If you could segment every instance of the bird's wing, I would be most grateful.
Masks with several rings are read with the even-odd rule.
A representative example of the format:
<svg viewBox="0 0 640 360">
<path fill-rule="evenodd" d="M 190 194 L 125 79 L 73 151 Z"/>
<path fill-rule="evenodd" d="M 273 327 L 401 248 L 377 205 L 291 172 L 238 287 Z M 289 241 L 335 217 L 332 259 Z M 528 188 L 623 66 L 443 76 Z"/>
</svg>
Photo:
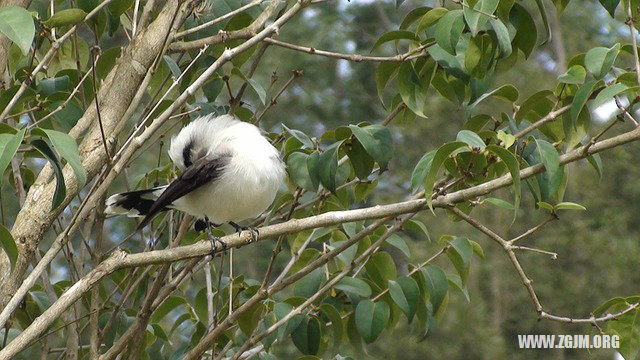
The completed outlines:
<svg viewBox="0 0 640 360">
<path fill-rule="evenodd" d="M 195 190 L 204 185 L 214 181 L 219 178 L 225 165 L 229 163 L 230 155 L 213 156 L 209 155 L 198 159 L 173 181 L 167 187 L 153 204 L 146 216 L 138 227 L 140 229 L 147 225 L 153 218 L 157 214 L 170 205 L 176 200 Z"/>
</svg>

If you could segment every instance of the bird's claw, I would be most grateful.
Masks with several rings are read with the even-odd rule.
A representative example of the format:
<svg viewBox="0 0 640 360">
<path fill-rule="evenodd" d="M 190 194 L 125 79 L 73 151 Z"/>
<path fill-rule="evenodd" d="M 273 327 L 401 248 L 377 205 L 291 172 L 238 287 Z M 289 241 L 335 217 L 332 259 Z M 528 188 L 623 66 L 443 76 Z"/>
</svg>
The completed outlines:
<svg viewBox="0 0 640 360">
<path fill-rule="evenodd" d="M 234 227 L 235 230 L 238 235 L 241 235 L 243 231 L 250 231 L 251 233 L 251 237 L 250 242 L 254 242 L 258 240 L 259 235 L 259 231 L 257 228 L 251 227 L 244 227 L 237 224 L 233 222 L 229 222 L 230 225 Z"/>
<path fill-rule="evenodd" d="M 251 232 L 251 237 L 250 242 L 256 242 L 258 239 L 259 235 L 259 231 L 257 228 L 249 227 L 244 230 L 247 230 Z"/>
<path fill-rule="evenodd" d="M 210 236 L 209 238 L 211 245 L 211 250 L 210 254 L 212 258 L 213 257 L 221 250 L 221 251 L 225 251 L 227 248 L 227 244 L 221 240 L 222 239 L 216 236 Z M 221 248 L 219 251 L 218 247 L 219 243 Z"/>
</svg>

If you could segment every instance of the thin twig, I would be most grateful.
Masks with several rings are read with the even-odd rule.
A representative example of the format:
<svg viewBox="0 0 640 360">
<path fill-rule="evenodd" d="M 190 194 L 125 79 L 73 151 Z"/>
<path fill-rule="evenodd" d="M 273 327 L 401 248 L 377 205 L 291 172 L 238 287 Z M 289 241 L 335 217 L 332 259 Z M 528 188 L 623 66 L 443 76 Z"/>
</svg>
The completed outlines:
<svg viewBox="0 0 640 360">
<path fill-rule="evenodd" d="M 267 105 L 255 120 L 253 124 L 258 124 L 262 118 L 269 109 L 276 104 L 278 99 L 282 94 L 289 86 L 295 79 L 303 75 L 303 70 L 293 70 L 291 76 L 274 96 L 270 100 Z"/>
<path fill-rule="evenodd" d="M 95 70 L 97 62 L 99 55 L 95 55 L 94 52 L 95 48 L 99 52 L 99 48 L 94 47 L 91 52 L 92 62 L 92 82 L 93 90 L 95 95 L 95 99 L 94 103 L 96 108 L 96 114 L 99 126 L 99 128 L 106 156 L 106 160 L 109 167 L 111 167 L 112 160 L 107 143 L 102 120 L 99 104 L 100 100 L 97 87 Z"/>
<path fill-rule="evenodd" d="M 563 317 L 554 315 L 544 312 L 544 311 L 539 314 L 540 318 L 547 319 L 559 322 L 570 323 L 589 323 L 594 324 L 598 322 L 603 322 L 616 319 L 632 311 L 638 311 L 640 308 L 640 303 L 634 303 L 636 304 L 631 304 L 625 309 L 615 313 L 610 314 L 596 318 L 592 316 L 593 317 L 587 318 L 575 318 Z"/>
<path fill-rule="evenodd" d="M 559 257 L 557 253 L 543 250 L 524 246 L 511 246 L 511 249 L 516 250 L 523 250 L 541 253 L 543 254 L 550 255 L 553 260 L 555 260 Z"/>
<path fill-rule="evenodd" d="M 135 0 L 133 15 L 132 22 L 132 26 L 131 37 L 132 39 L 135 38 L 137 27 L 138 13 L 140 2 L 140 0 Z"/>
<path fill-rule="evenodd" d="M 230 18 L 244 11 L 256 6 L 260 4 L 266 0 L 255 0 L 251 2 L 219 17 L 181 32 L 177 33 L 173 36 L 173 40 L 176 40 L 199 31 L 220 22 Z"/>
<path fill-rule="evenodd" d="M 510 240 L 509 239 L 509 244 L 512 244 L 530 235 L 538 230 L 550 222 L 558 219 L 558 217 L 556 214 L 552 214 L 552 215 L 539 224 L 526 231 L 520 235 Z"/>
<path fill-rule="evenodd" d="M 559 116 L 563 114 L 571 108 L 571 105 L 567 105 L 554 111 L 552 111 L 542 118 L 514 135 L 516 138 L 520 138 L 524 136 L 532 131 L 549 122 L 555 120 Z"/>
<path fill-rule="evenodd" d="M 359 54 L 347 54 L 327 51 L 318 49 L 311 47 L 302 46 L 285 42 L 268 37 L 263 40 L 264 42 L 284 48 L 309 54 L 322 56 L 337 59 L 342 59 L 355 62 L 401 62 L 424 56 L 423 50 L 436 43 L 432 42 L 420 46 L 405 53 L 393 56 L 367 56 Z"/>
</svg>

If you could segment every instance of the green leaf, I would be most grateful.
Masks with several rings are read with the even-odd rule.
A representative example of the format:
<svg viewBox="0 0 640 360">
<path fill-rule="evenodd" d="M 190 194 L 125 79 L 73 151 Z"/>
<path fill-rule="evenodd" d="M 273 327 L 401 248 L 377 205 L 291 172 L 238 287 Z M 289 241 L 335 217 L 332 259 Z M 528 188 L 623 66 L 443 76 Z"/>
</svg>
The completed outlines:
<svg viewBox="0 0 640 360">
<path fill-rule="evenodd" d="M 15 241 L 8 229 L 1 224 L 0 225 L 0 244 L 7 255 L 10 261 L 11 269 L 13 269 L 18 255 L 18 251 L 16 246 Z"/>
<path fill-rule="evenodd" d="M 108 5 L 107 6 L 110 13 L 118 17 L 120 16 L 134 4 L 135 0 L 114 0 Z"/>
<path fill-rule="evenodd" d="M 118 57 L 120 57 L 122 48 L 118 47 L 114 47 L 102 52 L 100 56 L 96 62 L 96 75 L 97 79 L 104 79 L 113 68 Z"/>
<path fill-rule="evenodd" d="M 400 236 L 396 234 L 392 234 L 389 238 L 387 238 L 385 242 L 401 251 L 407 258 L 411 258 L 411 253 L 409 248 L 405 240 Z"/>
<path fill-rule="evenodd" d="M 428 12 L 433 9 L 432 8 L 427 6 L 422 6 L 424 7 L 418 7 L 410 11 L 405 17 L 399 27 L 400 30 L 405 30 L 410 26 L 416 21 L 422 17 Z"/>
<path fill-rule="evenodd" d="M 307 170 L 312 184 L 311 189 L 312 192 L 316 192 L 318 190 L 319 182 L 320 171 L 322 170 L 320 166 L 319 167 L 320 152 L 316 151 L 307 156 Z"/>
<path fill-rule="evenodd" d="M 615 16 L 615 11 L 617 7 L 620 2 L 620 0 L 599 0 L 600 4 L 605 8 L 612 18 L 616 17 Z"/>
<path fill-rule="evenodd" d="M 592 313 L 595 317 L 599 317 L 603 315 L 605 312 L 607 310 L 613 306 L 619 304 L 627 304 L 626 299 L 622 297 L 616 297 L 608 300 L 593 311 Z"/>
<path fill-rule="evenodd" d="M 625 85 L 621 83 L 617 83 L 606 87 L 601 91 L 597 95 L 592 104 L 593 108 L 596 108 L 602 105 L 616 96 L 624 92 L 630 90 L 634 90 L 638 87 L 630 88 Z"/>
<path fill-rule="evenodd" d="M 427 228 L 421 221 L 415 220 L 411 219 L 413 220 L 409 220 L 404 224 L 403 229 L 406 230 L 412 231 L 416 233 L 420 236 L 424 236 L 425 237 L 427 241 L 431 242 L 431 240 L 428 229 Z"/>
<path fill-rule="evenodd" d="M 477 74 L 476 70 L 481 62 L 485 47 L 484 37 L 480 36 L 470 38 L 465 52 L 464 53 L 464 62 L 465 68 L 467 73 L 475 75 L 478 77 L 482 77 L 475 74 Z"/>
<path fill-rule="evenodd" d="M 428 117 L 424 114 L 423 109 L 428 89 L 429 83 L 424 83 L 419 77 L 410 61 L 405 61 L 400 66 L 397 78 L 398 84 L 398 89 L 403 102 L 407 105 L 407 107 L 417 115 L 425 118 Z"/>
<path fill-rule="evenodd" d="M 515 143 L 516 139 L 514 135 L 506 133 L 502 130 L 498 130 L 497 135 L 498 140 L 500 140 L 500 144 L 502 148 L 503 147 L 507 149 L 509 148 Z"/>
<path fill-rule="evenodd" d="M 299 314 L 294 316 L 283 326 L 279 329 L 278 333 L 281 338 L 288 335 L 294 331 L 300 324 L 305 319 L 304 315 Z M 273 312 L 276 318 L 276 322 L 282 319 L 286 316 L 293 310 L 293 306 L 285 302 L 279 302 L 274 305 Z"/>
<path fill-rule="evenodd" d="M 376 70 L 376 85 L 378 96 L 381 102 L 383 102 L 383 93 L 386 86 L 389 81 L 397 74 L 400 64 L 396 62 L 381 62 L 378 66 Z"/>
<path fill-rule="evenodd" d="M 294 295 L 303 297 L 307 298 L 313 295 L 320 287 L 323 281 L 324 276 L 322 268 L 319 268 L 301 278 L 298 282 L 295 283 L 294 290 Z"/>
<path fill-rule="evenodd" d="M 78 180 L 78 189 L 82 188 L 86 182 L 86 173 L 82 165 L 82 162 L 80 158 L 75 140 L 67 134 L 58 131 L 47 129 L 39 129 L 45 132 L 58 156 L 66 160 L 73 170 Z"/>
<path fill-rule="evenodd" d="M 384 169 L 393 155 L 393 150 L 391 133 L 387 127 L 375 124 L 361 127 L 354 125 L 348 125 L 353 134 L 371 157 L 380 165 L 381 169 Z"/>
<path fill-rule="evenodd" d="M 388 284 L 388 280 L 395 279 L 397 276 L 397 272 L 395 264 L 390 254 L 384 251 L 379 251 L 373 255 L 365 265 L 365 268 L 371 280 L 382 288 L 386 288 Z"/>
<path fill-rule="evenodd" d="M 314 192 L 317 190 L 317 184 L 315 185 L 310 177 L 309 172 L 307 165 L 308 155 L 304 153 L 296 151 L 290 154 L 286 159 L 287 169 L 292 181 L 298 186 L 309 191 Z"/>
<path fill-rule="evenodd" d="M 558 79 L 561 83 L 570 84 L 581 84 L 585 82 L 586 71 L 584 67 L 580 65 L 573 65 L 563 74 L 558 77 Z"/>
<path fill-rule="evenodd" d="M 418 285 L 414 279 L 406 276 L 404 276 L 395 280 L 389 280 L 389 290 L 390 296 L 407 317 L 410 324 L 416 312 L 420 294 Z"/>
<path fill-rule="evenodd" d="M 328 190 L 335 193 L 336 187 L 336 178 L 338 158 L 337 158 L 338 150 L 343 141 L 341 141 L 331 145 L 331 146 L 322 153 L 317 156 L 317 160 L 312 158 L 313 154 L 309 156 L 307 164 L 310 176 L 314 183 L 320 183 Z"/>
<path fill-rule="evenodd" d="M 575 95 L 571 106 L 570 113 L 571 118 L 573 123 L 576 124 L 578 117 L 580 113 L 591 96 L 594 90 L 599 87 L 603 84 L 602 80 L 592 80 L 587 82 L 581 87 L 577 91 Z"/>
<path fill-rule="evenodd" d="M 537 146 L 538 155 L 540 156 L 541 161 L 544 165 L 547 173 L 551 179 L 559 169 L 559 156 L 557 151 L 553 145 L 546 141 L 541 139 L 535 139 Z"/>
<path fill-rule="evenodd" d="M 583 206 L 579 204 L 571 202 L 563 202 L 556 204 L 554 207 L 555 210 L 585 210 L 587 209 Z"/>
<path fill-rule="evenodd" d="M 463 294 L 467 302 L 470 302 L 469 292 L 468 291 L 468 287 L 464 286 L 458 274 L 451 273 L 446 275 L 449 286 L 458 290 Z M 445 305 L 446 307 L 446 302 Z"/>
<path fill-rule="evenodd" d="M 35 28 L 34 21 L 30 13 L 26 10 L 20 7 L 14 6 L 0 7 L 0 33 L 3 34 L 17 45 L 25 56 L 28 54 L 35 35 Z"/>
<path fill-rule="evenodd" d="M 586 53 L 584 61 L 588 71 L 593 74 L 596 79 L 602 78 L 602 77 L 609 72 L 618 54 L 621 46 L 617 43 L 610 48 L 600 47 L 593 48 Z"/>
<path fill-rule="evenodd" d="M 362 280 L 357 278 L 347 277 L 343 277 L 334 287 L 335 289 L 344 291 L 350 294 L 365 298 L 370 297 L 372 292 L 370 286 L 366 282 Z"/>
<path fill-rule="evenodd" d="M 543 108 L 545 104 L 550 102 L 549 97 L 554 95 L 550 90 L 542 90 L 535 93 L 528 98 L 521 104 L 519 109 L 515 116 L 515 122 L 519 125 L 520 123 L 530 112 L 538 110 L 539 108 Z"/>
<path fill-rule="evenodd" d="M 499 19 L 490 19 L 490 22 L 494 31 L 496 35 L 500 49 L 500 58 L 506 58 L 512 54 L 512 50 L 511 39 L 507 28 L 505 24 Z"/>
<path fill-rule="evenodd" d="M 432 9 L 422 16 L 418 24 L 416 29 L 416 33 L 419 33 L 426 29 L 430 27 L 449 11 L 449 10 L 443 7 L 438 7 Z"/>
<path fill-rule="evenodd" d="M 265 104 L 266 98 L 266 92 L 264 88 L 255 80 L 251 78 L 246 77 L 246 76 L 239 68 L 235 67 L 234 67 L 231 72 L 232 75 L 235 75 L 239 77 L 248 83 L 258 96 L 263 105 Z"/>
<path fill-rule="evenodd" d="M 312 139 L 302 131 L 288 128 L 287 126 L 283 124 L 283 128 L 292 136 L 301 142 L 304 146 L 308 148 L 312 148 L 314 147 L 314 143 Z"/>
<path fill-rule="evenodd" d="M 603 170 L 602 161 L 599 154 L 596 153 L 591 155 L 587 157 L 588 162 L 592 165 L 597 172 L 600 179 L 602 178 Z"/>
<path fill-rule="evenodd" d="M 70 9 L 66 9 L 58 12 L 42 23 L 46 26 L 50 28 L 56 28 L 66 26 L 71 26 L 83 21 L 87 14 L 86 12 L 81 9 L 75 8 Z"/>
<path fill-rule="evenodd" d="M 492 14 L 496 11 L 499 1 L 500 0 L 480 0 L 474 3 L 471 9 L 469 6 L 463 7 L 464 17 L 474 37 L 478 32 L 487 22 L 490 18 L 486 14 Z M 465 0 L 465 3 L 469 4 L 469 1 Z"/>
<path fill-rule="evenodd" d="M 538 201 L 540 202 L 537 202 L 538 207 L 545 209 L 551 212 L 553 212 L 554 208 L 554 206 L 548 203 L 543 201 Z"/>
<path fill-rule="evenodd" d="M 446 160 L 454 151 L 467 146 L 467 143 L 456 141 L 442 145 L 435 153 L 424 183 L 426 200 L 431 211 L 434 212 L 432 204 L 432 194 L 434 189 L 436 178 L 440 169 Z"/>
<path fill-rule="evenodd" d="M 513 7 L 510 13 L 510 21 L 517 31 L 512 43 L 517 48 L 523 51 L 527 59 L 529 57 L 536 45 L 537 39 L 537 31 L 535 23 L 530 13 L 526 9 L 526 8 L 518 3 L 514 3 Z"/>
<path fill-rule="evenodd" d="M 518 100 L 519 96 L 519 92 L 513 85 L 507 84 L 508 85 L 503 85 L 495 89 L 490 92 L 484 94 L 477 99 L 474 103 L 469 106 L 474 107 L 475 106 L 484 100 L 490 97 L 493 97 L 504 100 L 510 103 L 513 103 Z"/>
<path fill-rule="evenodd" d="M 440 47 L 449 53 L 455 55 L 456 46 L 461 36 L 465 26 L 464 22 L 463 11 L 461 10 L 452 10 L 443 15 L 438 22 L 436 26 L 434 36 L 436 41 Z"/>
<path fill-rule="evenodd" d="M 390 309 L 386 302 L 382 301 L 375 303 L 372 301 L 367 299 L 359 302 L 356 308 L 355 315 L 356 328 L 366 343 L 371 343 L 376 340 L 387 324 L 390 316 Z"/>
<path fill-rule="evenodd" d="M 489 145 L 486 149 L 497 155 L 504 163 L 507 167 L 511 175 L 513 183 L 514 199 L 514 203 L 513 207 L 514 211 L 514 217 L 512 223 L 514 222 L 517 215 L 517 211 L 519 208 L 521 196 L 521 184 L 519 172 L 519 163 L 517 159 L 513 153 L 506 149 L 502 147 L 494 145 Z"/>
<path fill-rule="evenodd" d="M 469 76 L 464 69 L 464 58 L 459 57 L 451 54 L 437 44 L 435 44 L 427 48 L 427 53 L 446 71 L 435 71 L 431 80 L 434 88 L 445 97 L 456 104 L 460 104 L 464 99 L 464 86 L 458 86 L 455 84 L 464 85 L 463 79 L 468 79 Z M 457 79 L 447 80 L 446 74 L 454 75 Z M 459 89 L 454 88 L 457 86 Z"/>
<path fill-rule="evenodd" d="M 472 246 L 470 242 L 467 238 L 461 237 L 456 237 L 450 242 L 450 246 L 451 245 L 447 251 L 447 255 L 460 275 L 463 285 L 465 284 L 468 276 L 470 265 L 471 256 L 473 252 Z"/>
<path fill-rule="evenodd" d="M 415 191 L 422 185 L 429 170 L 431 166 L 436 150 L 431 150 L 422 156 L 416 165 L 412 173 L 411 178 L 411 190 Z"/>
<path fill-rule="evenodd" d="M 536 0 L 536 4 L 539 10 L 543 23 L 545 30 L 545 36 L 540 45 L 546 44 L 552 37 L 550 22 L 549 22 L 546 9 L 543 0 Z"/>
<path fill-rule="evenodd" d="M 321 325 L 316 317 L 309 317 L 308 319 L 302 322 L 292 334 L 292 339 L 295 346 L 305 355 L 314 355 L 318 353 L 320 347 L 322 331 L 321 330 Z"/>
<path fill-rule="evenodd" d="M 293 265 L 290 270 L 291 273 L 296 273 L 311 262 L 321 256 L 321 252 L 317 249 L 311 248 L 306 248 L 300 255 L 297 261 Z"/>
<path fill-rule="evenodd" d="M 172 295 L 168 298 L 160 305 L 157 308 L 153 313 L 150 320 L 154 323 L 161 321 L 167 314 L 179 306 L 188 303 L 183 297 Z"/>
<path fill-rule="evenodd" d="M 443 302 L 448 290 L 448 283 L 446 274 L 441 268 L 435 265 L 430 264 L 420 270 L 425 279 L 427 290 L 429 294 L 429 300 L 433 307 L 433 313 L 437 313 Z"/>
<path fill-rule="evenodd" d="M 483 150 L 486 146 L 485 142 L 474 132 L 469 130 L 462 130 L 458 132 L 456 139 L 458 141 L 466 143 L 470 149 L 478 149 Z"/>
<path fill-rule="evenodd" d="M 373 169 L 374 165 L 374 159 L 369 155 L 367 151 L 359 141 L 354 141 L 356 142 L 348 143 L 344 148 L 346 153 L 350 161 L 356 175 L 359 179 L 363 180 L 367 180 Z"/>
<path fill-rule="evenodd" d="M 224 81 L 219 77 L 215 77 L 208 81 L 203 85 L 202 89 L 204 94 L 209 101 L 210 102 L 214 102 L 220 93 L 224 85 Z"/>
<path fill-rule="evenodd" d="M 497 198 L 487 198 L 482 201 L 483 203 L 486 202 L 504 209 L 511 210 L 515 210 L 515 206 L 508 202 L 504 200 Z"/>
<path fill-rule="evenodd" d="M 498 16 L 503 20 L 508 20 L 510 12 L 512 7 L 515 2 L 515 0 L 501 0 L 498 5 L 497 12 Z"/>
<path fill-rule="evenodd" d="M 181 69 L 180 68 L 173 58 L 167 55 L 163 55 L 163 59 L 169 68 L 172 74 L 175 79 L 178 79 L 182 73 Z"/>
<path fill-rule="evenodd" d="M 25 132 L 27 128 L 23 128 L 13 135 L 7 134 L 0 134 L 0 187 L 1 185 L 4 172 L 16 153 L 24 137 Z"/>
<path fill-rule="evenodd" d="M 473 249 L 473 252 L 479 257 L 483 259 L 485 258 L 484 252 L 481 246 L 478 242 L 470 240 L 469 241 Z"/>
<path fill-rule="evenodd" d="M 336 350 L 341 343 L 344 331 L 344 327 L 342 319 L 340 314 L 336 308 L 328 303 L 324 303 L 319 306 L 320 311 L 327 316 L 327 318 L 331 321 L 331 325 L 333 330 L 334 338 L 334 347 Z"/>
<path fill-rule="evenodd" d="M 250 335 L 256 328 L 258 324 L 260 319 L 264 316 L 265 305 L 262 303 L 258 303 L 253 305 L 245 312 L 239 316 L 237 322 L 238 326 L 242 332 L 246 335 Z"/>
<path fill-rule="evenodd" d="M 31 145 L 48 159 L 54 171 L 56 178 L 56 186 L 53 199 L 52 205 L 52 209 L 56 208 L 62 203 L 66 196 L 66 187 L 64 182 L 64 178 L 60 161 L 54 152 L 44 140 L 39 139 L 35 139 L 31 141 Z"/>
<path fill-rule="evenodd" d="M 403 39 L 410 40 L 415 43 L 419 44 L 420 41 L 416 34 L 410 31 L 402 30 L 395 30 L 397 31 L 392 31 L 384 33 L 374 44 L 371 51 L 373 51 L 381 45 L 387 42 L 396 40 L 395 41 Z"/>
<path fill-rule="evenodd" d="M 637 307 L 636 310 L 627 313 L 613 320 L 607 322 L 607 333 L 612 334 L 620 335 L 620 347 L 618 350 L 625 359 L 637 359 L 640 353 L 640 311 Z"/>
</svg>

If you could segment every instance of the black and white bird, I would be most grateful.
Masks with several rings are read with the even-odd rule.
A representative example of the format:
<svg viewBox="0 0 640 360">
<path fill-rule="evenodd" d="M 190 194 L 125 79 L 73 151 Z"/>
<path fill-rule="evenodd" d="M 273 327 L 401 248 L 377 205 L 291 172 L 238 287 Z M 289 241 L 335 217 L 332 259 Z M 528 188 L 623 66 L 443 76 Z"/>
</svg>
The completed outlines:
<svg viewBox="0 0 640 360">
<path fill-rule="evenodd" d="M 123 214 L 133 217 L 144 217 L 138 228 L 144 227 L 160 212 L 172 209 L 180 210 L 210 224 L 220 225 L 228 222 L 239 232 L 242 228 L 237 223 L 247 219 L 255 218 L 266 210 L 273 202 L 277 192 L 284 180 L 286 171 L 279 152 L 264 136 L 259 128 L 229 115 L 216 116 L 208 115 L 194 120 L 173 137 L 168 153 L 173 163 L 182 173 L 168 185 L 149 189 L 115 194 L 107 199 L 105 213 L 110 214 Z"/>
</svg>

